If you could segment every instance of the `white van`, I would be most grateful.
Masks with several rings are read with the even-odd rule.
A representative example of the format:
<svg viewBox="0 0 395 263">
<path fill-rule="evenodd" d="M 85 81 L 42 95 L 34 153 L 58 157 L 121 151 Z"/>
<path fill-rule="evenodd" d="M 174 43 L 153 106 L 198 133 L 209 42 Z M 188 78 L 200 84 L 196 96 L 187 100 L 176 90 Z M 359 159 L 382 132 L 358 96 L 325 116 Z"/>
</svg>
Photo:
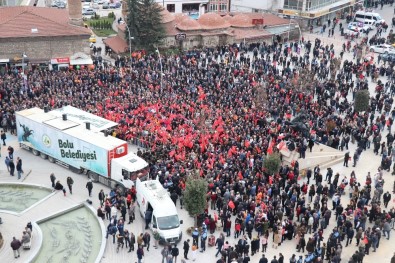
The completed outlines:
<svg viewBox="0 0 395 263">
<path fill-rule="evenodd" d="M 380 23 L 384 23 L 386 21 L 379 15 L 381 14 L 371 12 L 357 11 L 354 18 L 354 21 L 359 22 L 364 22 L 364 20 L 374 20 L 376 24 Z"/>
<path fill-rule="evenodd" d="M 168 192 L 161 184 L 158 180 L 153 180 L 141 181 L 137 178 L 136 183 L 137 199 L 137 206 L 142 217 L 145 218 L 145 214 L 148 210 L 152 211 L 151 223 L 149 225 L 150 229 L 159 233 L 161 243 L 178 243 L 182 237 L 181 225 L 183 221 L 179 219 L 176 207 L 170 197 Z"/>
</svg>

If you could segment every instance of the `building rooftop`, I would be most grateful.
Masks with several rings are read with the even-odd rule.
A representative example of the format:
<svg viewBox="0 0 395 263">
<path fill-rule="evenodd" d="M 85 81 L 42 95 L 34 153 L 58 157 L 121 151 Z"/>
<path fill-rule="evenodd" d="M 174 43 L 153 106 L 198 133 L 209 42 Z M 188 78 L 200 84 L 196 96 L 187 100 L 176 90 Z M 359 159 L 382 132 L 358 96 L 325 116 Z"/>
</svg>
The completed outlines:
<svg viewBox="0 0 395 263">
<path fill-rule="evenodd" d="M 170 13 L 167 9 L 162 9 L 161 13 L 162 19 L 162 23 L 168 23 L 174 20 L 175 19 L 174 15 Z"/>
<path fill-rule="evenodd" d="M 253 27 L 254 26 L 252 23 L 252 18 L 246 14 L 236 14 L 236 15 L 228 19 L 228 21 L 231 25 L 232 27 L 243 28 Z"/>
<path fill-rule="evenodd" d="M 201 30 L 202 28 L 202 27 L 197 20 L 191 18 L 187 16 L 183 19 L 177 23 L 176 22 L 176 27 L 181 30 L 184 31 Z"/>
<path fill-rule="evenodd" d="M 128 45 L 126 41 L 120 37 L 118 36 L 113 37 L 107 38 L 103 40 L 103 43 L 109 47 L 116 53 L 123 53 L 127 51 L 128 49 Z"/>
<path fill-rule="evenodd" d="M 57 36 L 90 36 L 90 30 L 86 28 L 72 25 L 69 24 L 69 17 L 67 9 L 60 9 L 40 7 L 24 6 L 17 6 L 13 7 L 0 7 L 0 38 L 12 38 L 35 37 L 39 37 L 48 36 L 52 37 Z"/>
<path fill-rule="evenodd" d="M 202 15 L 201 15 L 197 21 L 198 21 L 202 28 L 203 29 L 208 30 L 221 29 L 225 29 L 230 27 L 231 26 L 229 22 L 228 22 L 219 15 L 215 13 L 206 13 Z"/>
</svg>

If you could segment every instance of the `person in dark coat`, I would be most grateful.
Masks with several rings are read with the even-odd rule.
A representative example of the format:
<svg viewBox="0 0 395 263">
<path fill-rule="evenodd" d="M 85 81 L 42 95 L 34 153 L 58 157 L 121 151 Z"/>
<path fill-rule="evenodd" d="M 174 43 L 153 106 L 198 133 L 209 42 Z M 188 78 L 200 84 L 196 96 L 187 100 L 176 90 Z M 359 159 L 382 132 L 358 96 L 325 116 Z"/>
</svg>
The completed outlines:
<svg viewBox="0 0 395 263">
<path fill-rule="evenodd" d="M 55 188 L 55 184 L 56 178 L 54 174 L 55 173 L 51 173 L 50 178 L 52 185 L 53 188 Z"/>
<path fill-rule="evenodd" d="M 12 159 L 10 159 L 9 163 L 10 171 L 10 175 L 13 176 L 14 176 L 15 166 L 15 165 Z"/>
<path fill-rule="evenodd" d="M 57 190 L 62 190 L 64 194 L 65 197 L 66 195 L 66 191 L 62 184 L 61 184 L 59 180 L 58 180 L 55 185 L 54 189 Z"/>
<path fill-rule="evenodd" d="M 20 248 L 22 245 L 21 241 L 17 239 L 14 237 L 13 236 L 13 241 L 11 242 L 11 246 L 13 250 L 14 256 L 15 258 L 19 258 L 20 256 Z"/>
<path fill-rule="evenodd" d="M 344 161 L 343 166 L 348 167 L 348 162 L 350 158 L 350 153 L 348 152 L 346 152 L 344 156 Z"/>
<path fill-rule="evenodd" d="M 391 195 L 388 190 L 383 196 L 383 202 L 386 209 L 388 205 L 388 204 L 391 199 Z"/>
<path fill-rule="evenodd" d="M 184 240 L 183 248 L 184 252 L 184 259 L 188 259 L 188 254 L 190 246 L 189 244 L 190 240 L 188 238 L 185 242 Z"/>
<path fill-rule="evenodd" d="M 90 178 L 86 185 L 87 190 L 88 188 L 89 197 L 91 197 L 93 186 L 92 180 Z"/>
<path fill-rule="evenodd" d="M 23 172 L 22 167 L 22 160 L 18 157 L 17 156 L 17 161 L 16 168 L 18 175 L 18 180 L 21 179 L 21 176 Z"/>
</svg>

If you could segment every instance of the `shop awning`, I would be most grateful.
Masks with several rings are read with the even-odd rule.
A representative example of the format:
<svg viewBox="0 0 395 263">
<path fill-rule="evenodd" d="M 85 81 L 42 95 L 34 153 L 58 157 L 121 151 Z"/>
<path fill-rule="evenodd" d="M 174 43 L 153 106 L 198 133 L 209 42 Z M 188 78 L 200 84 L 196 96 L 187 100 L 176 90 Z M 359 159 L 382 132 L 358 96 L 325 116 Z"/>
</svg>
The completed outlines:
<svg viewBox="0 0 395 263">
<path fill-rule="evenodd" d="M 70 65 L 92 65 L 93 63 L 93 61 L 89 55 L 79 52 L 70 57 Z"/>
<path fill-rule="evenodd" d="M 70 65 L 91 65 L 93 64 L 93 60 L 90 58 L 85 58 L 87 59 L 82 59 L 70 60 Z"/>
</svg>

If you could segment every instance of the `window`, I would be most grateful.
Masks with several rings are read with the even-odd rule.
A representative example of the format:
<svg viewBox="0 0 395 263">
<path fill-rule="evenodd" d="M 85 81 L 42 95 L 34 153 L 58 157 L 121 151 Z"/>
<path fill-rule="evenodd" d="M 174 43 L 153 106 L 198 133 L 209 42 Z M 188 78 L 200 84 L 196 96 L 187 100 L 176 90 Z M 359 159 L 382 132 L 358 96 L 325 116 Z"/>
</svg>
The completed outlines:
<svg viewBox="0 0 395 263">
<path fill-rule="evenodd" d="M 210 11 L 217 11 L 218 9 L 218 5 L 216 4 L 210 4 Z"/>
<path fill-rule="evenodd" d="M 167 4 L 167 10 L 171 13 L 175 13 L 175 4 Z"/>
<path fill-rule="evenodd" d="M 157 222 L 159 229 L 163 230 L 167 230 L 177 228 L 179 227 L 180 223 L 178 216 L 179 215 L 174 215 L 170 216 L 160 217 L 157 218 Z"/>
<path fill-rule="evenodd" d="M 314 10 L 319 9 L 337 2 L 339 2 L 339 0 L 307 0 L 306 3 L 306 11 Z M 284 0 L 286 1 L 288 0 Z M 299 5 L 300 7 L 300 4 Z"/>
<path fill-rule="evenodd" d="M 303 4 L 303 0 L 284 0 L 284 8 L 288 9 L 301 10 L 302 10 Z"/>
<path fill-rule="evenodd" d="M 227 4 L 225 3 L 221 3 L 220 6 L 220 11 L 227 11 Z"/>
</svg>

